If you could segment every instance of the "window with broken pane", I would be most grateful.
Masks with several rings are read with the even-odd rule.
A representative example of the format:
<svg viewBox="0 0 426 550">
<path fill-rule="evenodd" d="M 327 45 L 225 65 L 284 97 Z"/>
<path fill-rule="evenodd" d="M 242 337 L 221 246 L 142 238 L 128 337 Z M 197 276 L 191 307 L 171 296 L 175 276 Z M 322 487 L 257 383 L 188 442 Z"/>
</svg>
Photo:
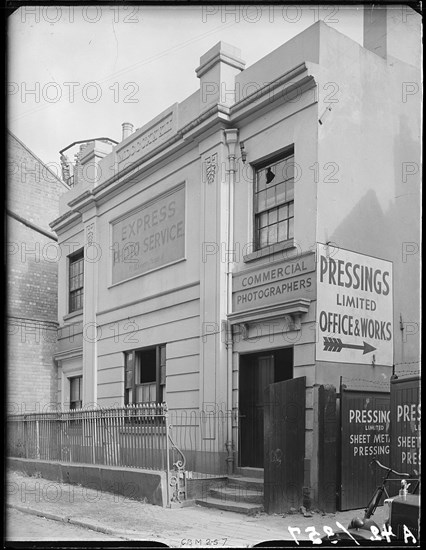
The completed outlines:
<svg viewBox="0 0 426 550">
<path fill-rule="evenodd" d="M 260 249 L 276 243 L 286 241 L 294 237 L 294 153 L 273 161 L 255 170 L 255 232 L 256 248 Z"/>
</svg>

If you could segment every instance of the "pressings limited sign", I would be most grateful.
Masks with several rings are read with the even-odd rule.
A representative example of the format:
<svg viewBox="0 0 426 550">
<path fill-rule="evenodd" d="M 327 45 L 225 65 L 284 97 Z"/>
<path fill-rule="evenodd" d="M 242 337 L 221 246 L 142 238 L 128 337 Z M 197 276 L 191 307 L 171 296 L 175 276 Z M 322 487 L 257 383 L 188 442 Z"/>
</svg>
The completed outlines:
<svg viewBox="0 0 426 550">
<path fill-rule="evenodd" d="M 185 185 L 180 185 L 155 199 L 126 214 L 112 223 L 112 285 L 119 282 L 178 261 L 185 257 Z"/>
<path fill-rule="evenodd" d="M 334 362 L 371 364 L 372 360 L 381 365 L 393 365 L 393 308 L 392 263 L 387 261 L 345 250 L 318 244 L 317 289 L 317 321 L 319 333 L 315 359 Z"/>
<path fill-rule="evenodd" d="M 313 299 L 315 295 L 315 255 L 309 254 L 292 259 L 273 263 L 268 265 L 234 274 L 233 280 L 233 313 L 269 305 L 275 305 L 292 299 L 303 298 Z"/>
</svg>

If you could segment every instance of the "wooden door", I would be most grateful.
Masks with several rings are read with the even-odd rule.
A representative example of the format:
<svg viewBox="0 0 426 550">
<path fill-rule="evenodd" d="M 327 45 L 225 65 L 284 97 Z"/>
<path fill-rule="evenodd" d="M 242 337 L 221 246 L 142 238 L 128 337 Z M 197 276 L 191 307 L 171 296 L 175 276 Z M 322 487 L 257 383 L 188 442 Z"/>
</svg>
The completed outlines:
<svg viewBox="0 0 426 550">
<path fill-rule="evenodd" d="M 273 354 L 267 354 L 263 355 L 255 354 L 242 357 L 240 369 L 240 454 L 240 466 L 252 467 L 259 468 L 263 468 L 263 451 L 264 429 L 263 409 L 264 409 L 265 390 L 274 380 L 274 358 Z"/>
<path fill-rule="evenodd" d="M 291 508 L 298 509 L 303 503 L 304 463 L 305 453 L 305 385 L 306 381 L 305 377 L 270 384 L 265 393 L 264 422 L 264 504 L 266 513 L 285 513 Z"/>
</svg>

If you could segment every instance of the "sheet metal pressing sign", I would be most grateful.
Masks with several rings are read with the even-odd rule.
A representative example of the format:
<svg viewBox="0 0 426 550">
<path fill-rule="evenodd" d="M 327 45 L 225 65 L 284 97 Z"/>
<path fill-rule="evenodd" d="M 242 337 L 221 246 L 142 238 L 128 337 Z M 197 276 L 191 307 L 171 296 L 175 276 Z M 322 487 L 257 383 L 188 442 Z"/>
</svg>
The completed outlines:
<svg viewBox="0 0 426 550">
<path fill-rule="evenodd" d="M 387 261 L 330 246 L 318 244 L 317 283 L 317 321 L 319 333 L 316 350 L 316 360 L 346 363 L 372 364 L 373 359 L 376 364 L 392 366 L 393 362 L 393 306 L 392 263 Z"/>
</svg>

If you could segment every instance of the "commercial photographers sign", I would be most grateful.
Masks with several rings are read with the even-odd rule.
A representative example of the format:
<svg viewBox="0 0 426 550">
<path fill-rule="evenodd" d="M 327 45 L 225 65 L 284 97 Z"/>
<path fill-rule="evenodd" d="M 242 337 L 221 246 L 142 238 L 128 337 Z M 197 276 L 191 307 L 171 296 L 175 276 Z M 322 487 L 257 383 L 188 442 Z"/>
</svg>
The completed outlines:
<svg viewBox="0 0 426 550">
<path fill-rule="evenodd" d="M 128 213 L 112 222 L 112 284 L 143 274 L 183 259 L 185 255 L 185 188 L 183 184 Z"/>
<path fill-rule="evenodd" d="M 233 313 L 269 305 L 276 305 L 292 299 L 301 298 L 313 299 L 315 295 L 315 255 L 311 253 L 293 259 L 276 262 L 256 268 L 237 273 L 233 277 Z"/>
<path fill-rule="evenodd" d="M 317 274 L 317 321 L 319 333 L 316 350 L 316 360 L 346 363 L 376 364 L 393 366 L 393 308 L 392 263 L 387 261 L 318 243 Z"/>
</svg>

